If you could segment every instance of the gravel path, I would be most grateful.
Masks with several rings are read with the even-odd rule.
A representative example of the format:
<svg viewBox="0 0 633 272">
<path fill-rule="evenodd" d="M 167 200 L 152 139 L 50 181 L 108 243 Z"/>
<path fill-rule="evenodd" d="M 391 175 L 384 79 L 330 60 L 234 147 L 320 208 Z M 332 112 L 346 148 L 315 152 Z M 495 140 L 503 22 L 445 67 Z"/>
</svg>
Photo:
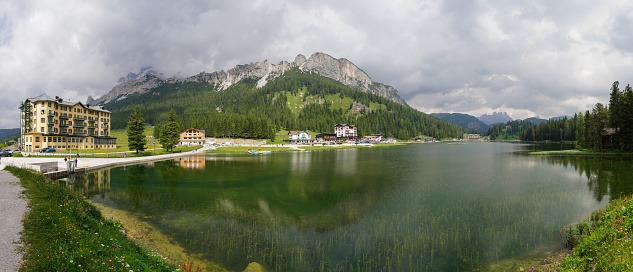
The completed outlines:
<svg viewBox="0 0 633 272">
<path fill-rule="evenodd" d="M 2 170 L 4 165 L 0 166 L 0 271 L 17 271 L 20 266 L 22 259 L 22 255 L 17 250 L 19 245 L 20 233 L 23 230 L 22 219 L 27 211 L 27 201 L 22 194 L 23 189 L 19 183 L 19 179 L 6 170 Z"/>
</svg>

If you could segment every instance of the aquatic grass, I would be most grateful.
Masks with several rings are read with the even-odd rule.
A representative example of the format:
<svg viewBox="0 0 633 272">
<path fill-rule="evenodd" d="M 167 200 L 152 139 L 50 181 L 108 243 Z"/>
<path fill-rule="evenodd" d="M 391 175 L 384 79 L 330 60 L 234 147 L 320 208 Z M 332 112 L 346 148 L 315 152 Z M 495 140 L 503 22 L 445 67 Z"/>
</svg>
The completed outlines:
<svg viewBox="0 0 633 272">
<path fill-rule="evenodd" d="M 104 219 L 98 209 L 83 198 L 73 195 L 65 188 L 53 183 L 41 174 L 28 169 L 7 166 L 5 169 L 11 172 L 21 180 L 21 185 L 25 188 L 24 192 L 29 201 L 29 211 L 23 220 L 24 230 L 22 234 L 23 249 L 23 262 L 21 271 L 48 271 L 54 268 L 59 271 L 173 271 L 177 268 L 166 259 L 143 248 L 127 238 L 121 230 L 121 225 L 115 221 Z"/>
</svg>

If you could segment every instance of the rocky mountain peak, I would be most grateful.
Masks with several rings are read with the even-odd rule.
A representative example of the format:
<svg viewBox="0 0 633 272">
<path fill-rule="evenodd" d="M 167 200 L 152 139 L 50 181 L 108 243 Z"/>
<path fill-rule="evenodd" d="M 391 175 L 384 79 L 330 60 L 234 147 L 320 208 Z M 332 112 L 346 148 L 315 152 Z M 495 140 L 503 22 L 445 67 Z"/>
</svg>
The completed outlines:
<svg viewBox="0 0 633 272">
<path fill-rule="evenodd" d="M 295 59 L 293 63 L 298 67 L 302 66 L 307 60 L 305 56 L 301 54 L 298 54 L 295 58 Z"/>
<path fill-rule="evenodd" d="M 149 66 L 139 68 L 139 72 L 137 73 L 130 72 L 124 77 L 119 78 L 118 82 L 119 84 L 127 81 L 134 80 L 138 79 L 148 74 L 154 74 L 161 78 L 164 78 L 163 74 L 151 69 L 153 67 Z"/>
<path fill-rule="evenodd" d="M 505 123 L 514 120 L 506 113 L 508 112 L 494 112 L 491 114 L 484 114 L 476 118 L 483 122 L 489 125 L 500 123 Z"/>
<path fill-rule="evenodd" d="M 257 88 L 265 86 L 267 82 L 281 76 L 290 69 L 297 68 L 302 71 L 316 73 L 322 76 L 330 78 L 350 87 L 387 98 L 403 105 L 407 105 L 394 88 L 380 83 L 373 82 L 369 76 L 362 70 L 350 61 L 344 58 L 338 59 L 324 53 L 317 52 L 311 55 L 308 59 L 302 54 L 297 55 L 293 62 L 282 61 L 277 64 L 272 64 L 268 60 L 236 66 L 226 71 L 218 71 L 210 73 L 205 72 L 186 78 L 171 78 L 165 79 L 161 74 L 156 72 L 149 67 L 142 67 L 138 73 L 130 73 L 125 77 L 121 77 L 119 84 L 112 89 L 109 93 L 95 100 L 91 98 L 90 103 L 95 105 L 106 103 L 113 100 L 125 99 L 129 94 L 146 92 L 162 83 L 204 82 L 219 85 L 221 90 L 225 89 L 245 78 L 258 79 Z"/>
</svg>

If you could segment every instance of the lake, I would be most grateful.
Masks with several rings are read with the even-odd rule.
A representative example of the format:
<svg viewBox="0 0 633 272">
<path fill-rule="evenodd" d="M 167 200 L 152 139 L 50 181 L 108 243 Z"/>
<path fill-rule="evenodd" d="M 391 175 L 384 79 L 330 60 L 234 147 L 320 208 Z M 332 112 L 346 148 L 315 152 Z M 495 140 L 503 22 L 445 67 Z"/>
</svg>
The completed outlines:
<svg viewBox="0 0 633 272">
<path fill-rule="evenodd" d="M 630 160 L 617 159 L 528 157 L 527 151 L 569 149 L 573 146 L 483 142 L 455 145 L 440 143 L 385 147 L 276 153 L 266 155 L 216 154 L 108 169 L 59 181 L 76 193 L 87 195 L 90 200 L 114 208 L 132 212 L 172 237 L 192 253 L 240 272 L 251 262 L 258 262 L 273 271 L 464 271 L 485 270 L 490 264 L 504 260 L 521 258 L 534 251 L 561 250 L 560 231 L 562 227 L 579 221 L 592 212 L 606 206 L 610 199 L 633 191 L 629 181 L 633 171 Z"/>
</svg>

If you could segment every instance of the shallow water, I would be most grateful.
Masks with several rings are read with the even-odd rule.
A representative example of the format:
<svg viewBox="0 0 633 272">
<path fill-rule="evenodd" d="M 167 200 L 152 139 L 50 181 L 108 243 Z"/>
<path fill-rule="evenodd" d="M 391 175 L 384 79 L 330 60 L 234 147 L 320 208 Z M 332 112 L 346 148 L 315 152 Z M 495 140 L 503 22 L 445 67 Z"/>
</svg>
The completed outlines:
<svg viewBox="0 0 633 272">
<path fill-rule="evenodd" d="M 91 200 L 114 208 L 131 211 L 173 237 L 190 251 L 234 270 L 243 270 L 249 262 L 255 261 L 274 271 L 469 271 L 484 269 L 491 263 L 512 258 L 520 258 L 547 245 L 557 244 L 561 227 L 580 220 L 593 211 L 605 206 L 610 198 L 630 193 L 633 189 L 627 179 L 633 172 L 631 160 L 528 157 L 525 151 L 567 149 L 571 146 L 498 143 L 474 143 L 459 145 L 437 143 L 387 147 L 279 153 L 267 155 L 212 155 L 108 169 L 63 181 L 75 192 L 88 195 Z"/>
</svg>

